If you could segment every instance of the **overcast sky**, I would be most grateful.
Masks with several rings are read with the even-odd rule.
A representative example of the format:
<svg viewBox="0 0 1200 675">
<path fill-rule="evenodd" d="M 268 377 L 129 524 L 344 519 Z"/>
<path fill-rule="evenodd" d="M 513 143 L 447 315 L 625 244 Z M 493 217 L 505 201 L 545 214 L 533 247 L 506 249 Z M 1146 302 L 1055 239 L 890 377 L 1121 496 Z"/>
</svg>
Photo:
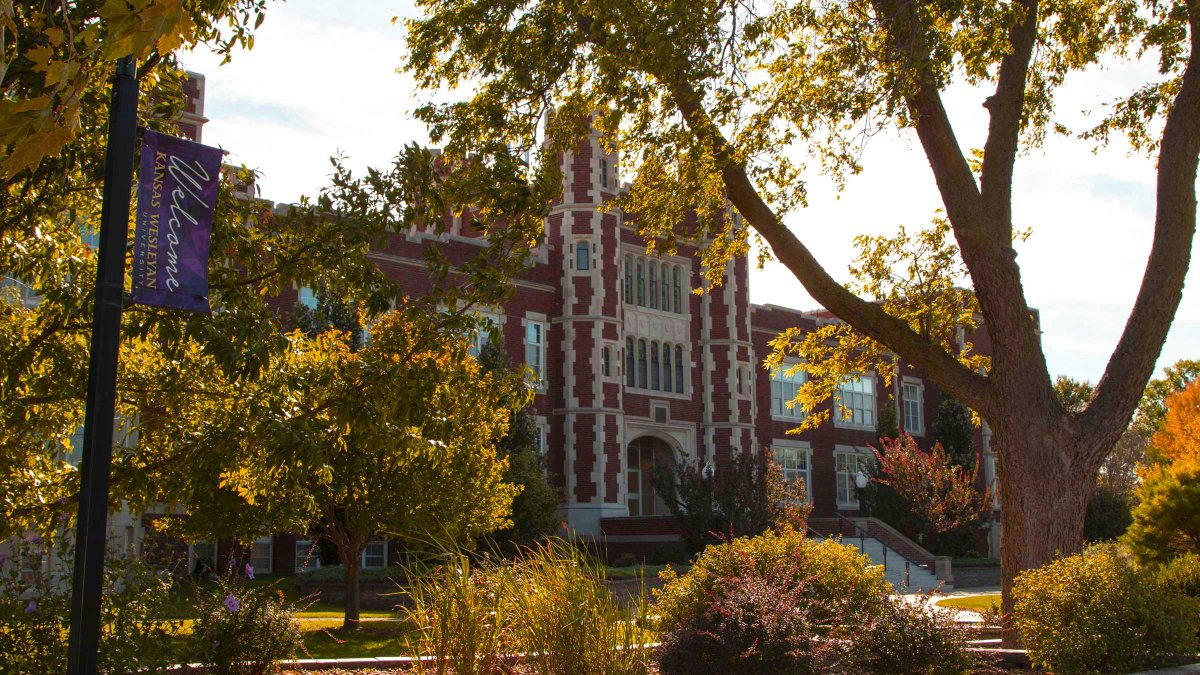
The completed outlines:
<svg viewBox="0 0 1200 675">
<path fill-rule="evenodd" d="M 314 195 L 328 179 L 330 155 L 344 154 L 354 167 L 385 165 L 407 142 L 427 143 L 425 128 L 409 115 L 422 100 L 408 76 L 395 72 L 402 60 L 403 29 L 390 18 L 414 15 L 409 2 L 344 3 L 325 0 L 291 0 L 271 5 L 252 52 L 240 52 L 225 66 L 206 52 L 186 55 L 183 64 L 207 77 L 204 142 L 230 151 L 230 160 L 261 170 L 262 197 L 279 202 L 294 202 L 302 195 Z M 1017 227 L 1032 227 L 1032 237 L 1018 249 L 1028 301 L 1042 312 L 1044 345 L 1051 373 L 1097 381 L 1120 334 L 1139 287 L 1151 241 L 1154 210 L 1154 166 L 1151 160 L 1129 155 L 1123 144 L 1094 152 L 1088 143 L 1058 137 L 1018 161 L 1015 180 L 1014 216 Z M 912 229 L 925 225 L 941 205 L 926 159 L 912 135 L 894 135 L 872 139 L 863 156 L 864 169 L 839 195 L 822 176 L 809 176 L 810 206 L 790 219 L 790 225 L 834 275 L 846 279 L 855 234 L 892 234 L 900 223 Z M 1097 109 L 1153 72 L 1145 64 L 1115 65 L 1069 79 L 1059 98 L 1059 117 L 1069 123 L 1082 121 L 1081 111 Z M 1182 358 L 1200 358 L 1200 262 L 1190 272 L 1182 303 L 1159 362 L 1160 368 Z M 782 265 L 772 263 L 752 275 L 751 301 L 809 309 L 817 305 Z M 963 148 L 982 147 L 986 123 L 982 92 L 961 88 L 947 93 L 947 103 Z"/>
</svg>

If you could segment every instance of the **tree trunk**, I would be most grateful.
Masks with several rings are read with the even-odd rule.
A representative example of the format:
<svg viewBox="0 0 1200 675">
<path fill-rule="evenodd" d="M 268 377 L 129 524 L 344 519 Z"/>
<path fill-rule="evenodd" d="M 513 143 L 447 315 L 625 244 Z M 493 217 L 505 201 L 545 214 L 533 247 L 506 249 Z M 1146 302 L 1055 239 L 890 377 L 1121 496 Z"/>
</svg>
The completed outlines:
<svg viewBox="0 0 1200 675">
<path fill-rule="evenodd" d="M 1052 429 L 1043 424 L 1031 423 L 1024 415 L 1009 413 L 1010 420 L 1000 420 L 995 430 L 998 447 L 1001 507 L 1001 538 L 1002 610 L 1004 617 L 1004 647 L 1019 648 L 1019 638 L 1012 626 L 1013 590 L 1016 578 L 1023 571 L 1039 567 L 1060 557 L 1077 553 L 1082 550 L 1084 520 L 1087 502 L 1094 488 L 1098 467 L 1081 459 L 1089 454 L 1079 447 L 1076 435 L 1069 429 Z"/>
<path fill-rule="evenodd" d="M 359 627 L 361 608 L 359 567 L 361 551 L 364 545 L 352 536 L 336 537 L 340 557 L 345 569 L 344 586 L 344 615 L 343 630 L 355 630 Z"/>
</svg>

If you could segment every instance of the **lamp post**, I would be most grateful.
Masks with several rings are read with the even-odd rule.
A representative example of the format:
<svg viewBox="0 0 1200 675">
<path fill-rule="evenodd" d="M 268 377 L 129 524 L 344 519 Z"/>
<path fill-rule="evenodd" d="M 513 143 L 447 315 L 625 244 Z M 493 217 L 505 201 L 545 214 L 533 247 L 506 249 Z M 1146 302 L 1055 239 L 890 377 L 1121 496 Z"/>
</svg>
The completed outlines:
<svg viewBox="0 0 1200 675">
<path fill-rule="evenodd" d="M 118 61 L 112 87 L 99 236 L 98 265 L 95 290 L 79 494 L 68 650 L 68 674 L 73 675 L 90 675 L 97 672 L 97 654 L 101 630 L 101 606 L 114 423 L 121 315 L 123 303 L 125 263 L 135 149 L 138 96 L 135 59 L 128 55 Z"/>
</svg>

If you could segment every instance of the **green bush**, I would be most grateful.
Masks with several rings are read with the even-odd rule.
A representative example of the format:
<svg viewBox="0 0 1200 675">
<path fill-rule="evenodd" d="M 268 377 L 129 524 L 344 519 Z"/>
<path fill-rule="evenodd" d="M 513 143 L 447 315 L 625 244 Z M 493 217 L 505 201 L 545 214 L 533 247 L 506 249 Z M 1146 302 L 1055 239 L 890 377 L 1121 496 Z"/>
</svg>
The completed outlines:
<svg viewBox="0 0 1200 675">
<path fill-rule="evenodd" d="M 0 559 L 0 673 L 65 673 L 71 596 L 72 548 L 65 537 L 52 547 L 36 535 L 27 535 L 16 547 L 12 559 Z M 151 670 L 169 663 L 168 642 L 178 631 L 178 623 L 160 619 L 169 600 L 171 583 L 168 576 L 137 561 L 111 555 L 106 562 L 101 617 L 103 628 L 98 653 L 99 671 L 115 674 Z M 43 568 L 41 561 L 53 551 L 56 559 L 48 571 L 30 575 L 26 570 Z"/>
<path fill-rule="evenodd" d="M 302 582 L 335 582 L 339 584 L 345 584 L 345 567 L 340 565 L 330 565 L 317 568 L 311 568 L 298 575 L 297 579 Z M 406 577 L 406 572 L 404 568 L 397 566 L 387 566 L 389 567 L 377 568 L 359 569 L 358 573 L 360 582 L 367 581 L 391 581 L 402 582 Z"/>
<path fill-rule="evenodd" d="M 1166 587 L 1182 595 L 1193 598 L 1200 598 L 1200 556 L 1194 555 L 1185 555 L 1174 559 L 1167 563 L 1157 568 L 1157 575 L 1160 582 Z"/>
<path fill-rule="evenodd" d="M 681 576 L 669 569 L 659 574 L 667 584 L 654 592 L 658 627 L 664 633 L 689 623 L 704 613 L 719 592 L 722 580 L 748 574 L 750 569 L 761 575 L 774 570 L 786 570 L 794 586 L 806 585 L 807 590 L 804 601 L 813 604 L 814 620 L 826 624 L 834 619 L 834 609 L 845 605 L 849 610 L 844 616 L 838 611 L 839 619 L 858 621 L 877 612 L 892 589 L 884 577 L 882 568 L 874 564 L 855 547 L 828 540 L 818 543 L 789 528 L 778 532 L 770 531 L 754 537 L 737 538 L 722 544 L 710 546 L 697 557 L 689 571 Z"/>
<path fill-rule="evenodd" d="M 294 617 L 296 608 L 286 601 L 282 591 L 268 587 L 256 587 L 246 584 L 243 576 L 232 571 L 218 578 L 216 588 L 198 591 L 195 610 L 197 616 L 192 627 L 192 657 L 199 663 L 212 667 L 214 671 L 231 675 L 262 675 L 276 671 L 278 661 L 295 657 L 304 648 L 299 626 Z"/>
<path fill-rule="evenodd" d="M 812 674 L 833 671 L 841 641 L 824 639 L 829 630 L 820 623 L 843 608 L 826 607 L 808 598 L 810 591 L 804 572 L 795 569 L 800 563 L 794 558 L 782 558 L 775 567 L 764 572 L 751 565 L 743 566 L 734 576 L 721 579 L 718 590 L 708 605 L 698 616 L 673 628 L 663 636 L 656 657 L 662 675 L 686 675 L 702 671 L 735 675 L 775 674 Z"/>
<path fill-rule="evenodd" d="M 919 601 L 907 601 L 903 598 L 889 598 L 882 610 L 861 626 L 851 627 L 848 632 L 849 646 L 844 652 L 848 662 L 841 670 L 873 675 L 956 675 L 971 671 L 977 662 L 969 650 L 970 630 L 954 621 L 953 613 L 936 607 L 923 596 Z"/>
<path fill-rule="evenodd" d="M 1200 605 L 1197 600 L 1180 595 L 1160 582 L 1152 569 L 1139 567 L 1113 544 L 1101 544 L 1019 575 L 1014 587 L 1014 622 L 1034 664 L 1059 672 L 1129 672 L 1170 664 L 1183 655 L 1194 655 L 1197 648 L 1197 630 L 1200 625 Z"/>
</svg>

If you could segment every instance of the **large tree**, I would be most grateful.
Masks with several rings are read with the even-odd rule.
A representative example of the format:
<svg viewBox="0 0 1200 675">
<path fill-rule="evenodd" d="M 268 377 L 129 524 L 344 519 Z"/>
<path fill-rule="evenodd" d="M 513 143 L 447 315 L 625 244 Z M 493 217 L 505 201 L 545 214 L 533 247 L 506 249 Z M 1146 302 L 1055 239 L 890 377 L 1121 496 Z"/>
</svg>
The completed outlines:
<svg viewBox="0 0 1200 675">
<path fill-rule="evenodd" d="M 1081 548 L 1084 508 L 1100 465 L 1129 422 L 1156 362 L 1181 297 L 1195 230 L 1197 157 L 1200 152 L 1200 63 L 1192 59 L 1200 34 L 1200 6 L 1194 1 L 1056 0 L 921 2 L 894 0 L 791 1 L 653 0 L 618 2 L 611 0 L 422 0 L 425 16 L 410 22 L 408 68 L 427 89 L 471 82 L 474 95 L 462 102 L 425 107 L 420 114 L 451 147 L 489 141 L 531 146 L 547 108 L 556 109 L 547 134 L 556 148 L 571 150 L 592 112 L 608 143 L 621 147 L 634 188 L 616 204 L 637 215 L 638 228 L 669 251 L 690 210 L 699 224 L 686 232 L 709 237 L 704 257 L 710 282 L 719 282 L 730 256 L 747 253 L 751 228 L 815 299 L 861 334 L 914 365 L 991 424 L 1000 462 L 1005 608 L 1017 573 Z M 1036 323 L 1030 313 L 1013 244 L 1013 178 L 1017 158 L 1053 128 L 1055 92 L 1067 76 L 1098 63 L 1144 55 L 1158 59 L 1159 73 L 1113 104 L 1085 135 L 1102 142 L 1124 131 L 1137 151 L 1157 153 L 1157 201 L 1152 248 L 1133 311 L 1091 400 L 1082 411 L 1065 410 L 1055 394 Z M 825 269 L 786 219 L 805 199 L 804 167 L 793 149 L 799 146 L 840 180 L 857 170 L 858 142 L 877 130 L 896 127 L 914 131 L 940 193 L 946 216 L 993 346 L 986 372 L 961 358 L 962 352 L 920 324 L 848 289 Z M 987 89 L 988 136 L 977 154 L 961 147 L 941 93 L 955 81 Z M 731 217 L 729 203 L 745 220 Z"/>
</svg>

